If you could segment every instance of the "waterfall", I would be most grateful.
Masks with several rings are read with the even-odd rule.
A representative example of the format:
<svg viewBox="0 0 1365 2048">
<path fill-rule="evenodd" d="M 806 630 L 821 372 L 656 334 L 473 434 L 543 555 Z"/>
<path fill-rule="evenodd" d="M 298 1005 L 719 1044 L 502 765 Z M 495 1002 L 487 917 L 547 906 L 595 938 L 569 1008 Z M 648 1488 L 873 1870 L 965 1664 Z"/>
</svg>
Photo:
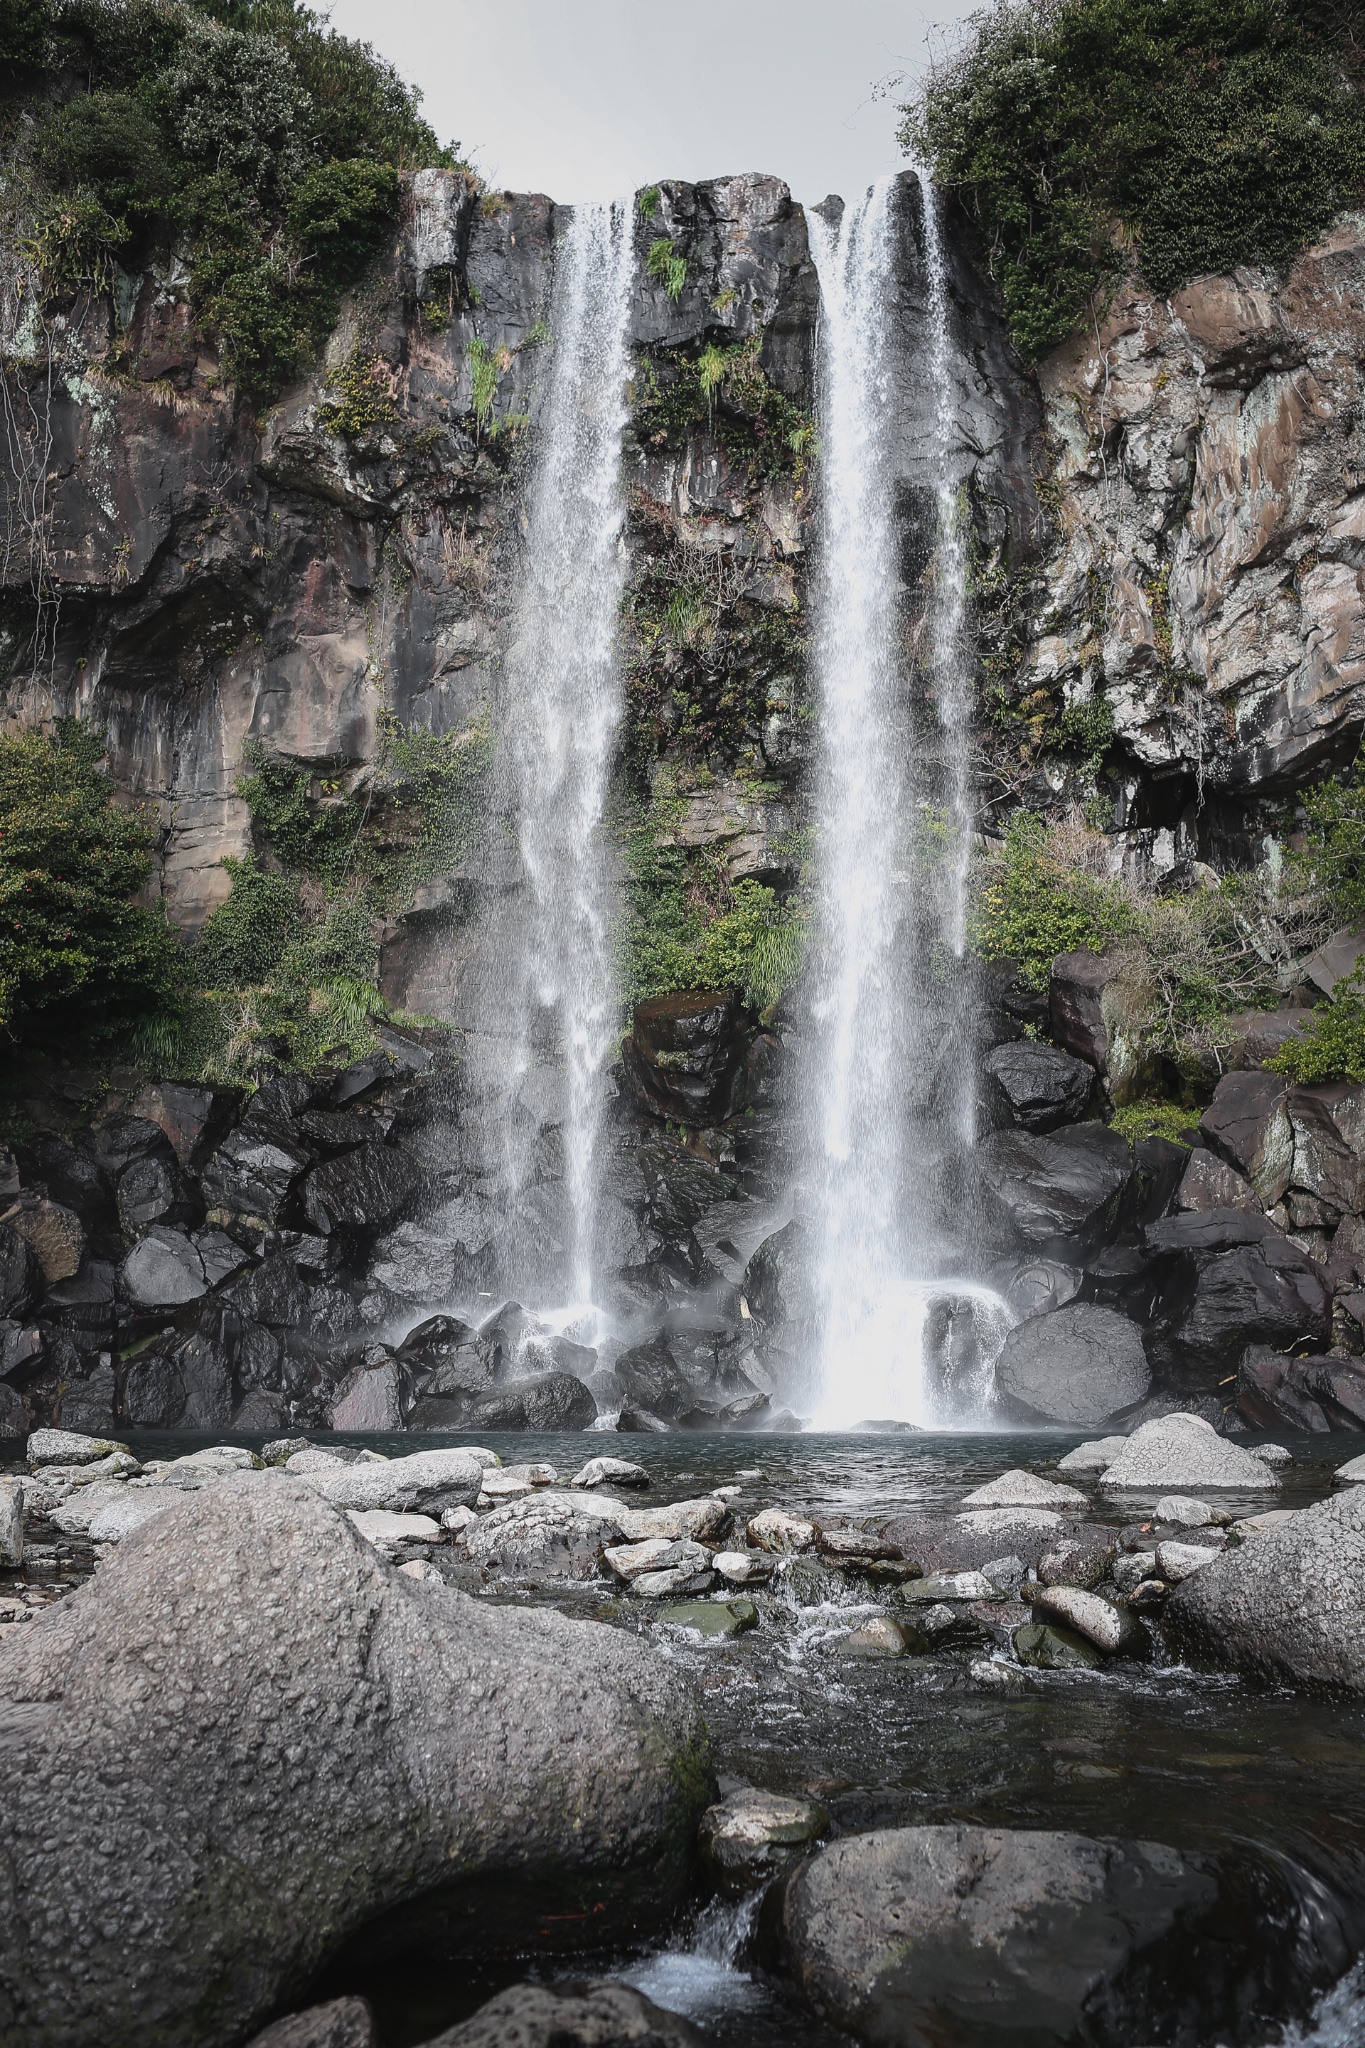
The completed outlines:
<svg viewBox="0 0 1365 2048">
<path fill-rule="evenodd" d="M 971 998 L 964 954 L 971 817 L 966 552 L 955 474 L 954 361 L 946 275 L 931 186 L 921 179 L 920 271 L 927 305 L 913 352 L 902 342 L 901 259 L 909 184 L 886 178 L 833 226 L 816 215 L 809 222 L 822 296 L 819 366 L 821 483 L 815 660 L 824 747 L 817 801 L 819 887 L 806 1096 L 810 1115 L 815 1421 L 831 1428 L 879 1418 L 925 1423 L 950 1420 L 952 1401 L 935 1379 L 947 1361 L 957 1396 L 981 1397 L 1006 1319 L 991 1291 L 954 1277 L 967 1249 L 953 1184 L 972 1134 Z M 918 555 L 922 603 L 911 584 Z"/>
<path fill-rule="evenodd" d="M 496 1119 L 501 1127 L 505 1200 L 510 1211 L 507 1266 L 519 1288 L 584 1306 L 592 1301 L 598 1146 L 604 1083 L 618 1011 L 602 818 L 622 698 L 615 649 L 618 609 L 625 576 L 621 442 L 627 416 L 628 324 L 634 277 L 632 208 L 619 204 L 578 206 L 556 250 L 548 379 L 523 517 L 522 565 L 514 635 L 506 664 L 502 709 L 503 808 L 518 845 L 520 874 L 491 939 L 507 1037 L 484 1048 L 495 1074 Z"/>
</svg>

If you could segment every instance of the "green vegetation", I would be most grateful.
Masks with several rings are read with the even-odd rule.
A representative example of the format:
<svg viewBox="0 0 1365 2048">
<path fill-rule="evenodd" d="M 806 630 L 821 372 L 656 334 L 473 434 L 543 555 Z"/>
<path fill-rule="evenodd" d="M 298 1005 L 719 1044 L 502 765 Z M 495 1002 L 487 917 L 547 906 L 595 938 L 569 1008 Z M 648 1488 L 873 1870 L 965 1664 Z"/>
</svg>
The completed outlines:
<svg viewBox="0 0 1365 2048">
<path fill-rule="evenodd" d="M 1226 874 L 1203 885 L 1166 893 L 1108 874 L 1109 841 L 1077 814 L 1050 828 L 1023 811 L 1012 819 L 1003 844 L 980 865 L 973 909 L 974 944 L 986 960 L 1013 959 L 1026 986 L 1045 988 L 1052 960 L 1061 952 L 1082 948 L 1118 954 L 1120 970 L 1105 999 L 1111 1030 L 1121 1032 L 1134 1072 L 1156 1061 L 1194 1084 L 1236 1034 L 1227 1020 L 1237 1012 L 1274 1006 L 1298 982 L 1299 964 L 1323 939 L 1335 920 L 1334 906 L 1309 885 L 1305 868 L 1279 859 L 1250 874 Z"/>
<path fill-rule="evenodd" d="M 1112 1116 L 1112 1128 L 1134 1144 L 1145 1138 L 1160 1137 L 1179 1144 L 1191 1145 L 1199 1114 L 1197 1109 L 1161 1100 L 1145 1099 L 1119 1107 Z"/>
<path fill-rule="evenodd" d="M 114 264 L 132 271 L 177 240 L 191 247 L 190 293 L 197 315 L 215 336 L 230 377 L 253 403 L 264 401 L 306 362 L 335 324 L 341 296 L 358 281 L 395 227 L 400 168 L 457 163 L 417 112 L 420 95 L 369 47 L 336 34 L 300 0 L 227 0 L 215 5 L 160 0 L 4 0 L 0 45 L 28 53 L 11 64 L 0 109 L 9 155 L 3 212 L 50 301 L 111 287 Z"/>
<path fill-rule="evenodd" d="M 646 220 L 652 220 L 658 212 L 661 196 L 660 187 L 656 184 L 641 189 L 637 196 L 637 205 L 641 217 Z"/>
<path fill-rule="evenodd" d="M 1296 1038 L 1289 1041 L 1266 1065 L 1300 1084 L 1345 1081 L 1359 1083 L 1365 1080 L 1365 1002 L 1359 972 L 1337 986 L 1330 1002 L 1318 1009 Z"/>
<path fill-rule="evenodd" d="M 699 988 L 735 986 L 760 1013 L 769 1013 L 796 978 L 803 954 L 806 912 L 799 900 L 781 900 L 773 889 L 749 880 L 729 882 L 723 849 L 688 849 L 659 843 L 666 834 L 668 805 L 626 818 L 622 832 L 628 867 L 628 915 L 622 935 L 622 988 L 628 1005 L 657 994 Z"/>
<path fill-rule="evenodd" d="M 326 430 L 350 438 L 358 437 L 395 422 L 398 417 L 387 366 L 381 357 L 365 352 L 358 343 L 344 364 L 330 373 L 327 380 L 328 389 L 333 395 L 318 406 L 318 419 Z"/>
<path fill-rule="evenodd" d="M 651 279 L 663 286 L 671 300 L 678 300 L 685 285 L 687 276 L 687 263 L 685 258 L 674 253 L 671 239 L 665 235 L 651 243 L 647 258 L 647 273 Z"/>
<path fill-rule="evenodd" d="M 1362 104 L 1362 17 L 1359 5 L 1335 0 L 1000 0 L 972 18 L 960 53 L 933 71 L 905 112 L 902 141 L 959 199 L 977 224 L 1017 346 L 1029 358 L 1044 353 L 1076 327 L 1094 290 L 1118 278 L 1131 255 L 1155 290 L 1168 293 L 1193 276 L 1255 263 L 1282 266 L 1365 188 L 1365 108 Z"/>
<path fill-rule="evenodd" d="M 152 827 L 144 812 L 119 808 L 112 783 L 101 767 L 105 743 L 91 728 L 69 720 L 53 734 L 21 729 L 0 736 L 0 1028 L 10 1040 L 78 1033 L 108 1037 L 136 1015 L 174 1010 L 183 981 L 183 956 L 161 912 L 140 907 L 131 900 L 151 876 Z"/>
<path fill-rule="evenodd" d="M 659 446 L 678 443 L 703 426 L 710 429 L 732 463 L 747 470 L 752 479 L 790 473 L 799 484 L 816 447 L 813 417 L 771 383 L 760 363 L 761 337 L 756 336 L 724 347 L 710 342 L 694 357 L 681 350 L 661 350 L 641 363 L 634 412 L 634 427 L 641 441 Z"/>
</svg>

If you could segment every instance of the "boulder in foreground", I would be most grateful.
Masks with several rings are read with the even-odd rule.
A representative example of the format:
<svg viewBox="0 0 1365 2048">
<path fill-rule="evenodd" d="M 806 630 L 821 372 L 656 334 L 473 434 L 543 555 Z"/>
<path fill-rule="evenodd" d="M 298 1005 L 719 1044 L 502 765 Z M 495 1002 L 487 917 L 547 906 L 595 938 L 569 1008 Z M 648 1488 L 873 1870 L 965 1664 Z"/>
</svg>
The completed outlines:
<svg viewBox="0 0 1365 2048">
<path fill-rule="evenodd" d="M 1318 1503 L 1248 1537 L 1238 1548 L 1226 1550 L 1179 1585 L 1164 1610 L 1167 1627 L 1184 1646 L 1249 1671 L 1300 1682 L 1334 1685 L 1365 1694 L 1365 1490 L 1353 1488 Z"/>
<path fill-rule="evenodd" d="M 804 1865 L 787 1885 L 781 1928 L 801 1987 L 825 2018 L 877 2048 L 1062 2048 L 1062 2044 L 1244 2039 L 1244 2016 L 1301 2011 L 1352 1957 L 1351 1935 L 1335 1900 L 1303 1872 L 1241 1852 L 1226 1864 L 1150 1842 L 1095 1839 L 1063 1831 L 990 1829 L 953 1825 L 882 1831 L 837 1841 Z M 1303 1945 L 1270 1934 L 1317 1896 L 1322 1914 Z"/>
<path fill-rule="evenodd" d="M 597 1923 L 629 1933 L 672 1905 L 686 1879 L 694 1822 L 712 1794 L 704 1731 L 686 1682 L 629 1635 L 546 1611 L 518 1614 L 391 1571 L 342 1514 L 301 1481 L 274 1472 L 234 1476 L 173 1505 L 122 1543 L 95 1581 L 29 1625 L 0 1661 L 0 1896 L 25 1904 L 0 1916 L 0 2037 L 33 2048 L 228 2048 L 304 1987 L 337 1944 L 391 1910 L 390 1939 L 410 1921 L 455 1954 L 524 1944 L 551 1913 L 607 1906 Z"/>
<path fill-rule="evenodd" d="M 1176 1412 L 1142 1423 L 1102 1474 L 1102 1489 L 1164 1492 L 1209 1489 L 1274 1491 L 1281 1483 L 1275 1471 L 1245 1448 L 1220 1437 L 1211 1424 L 1190 1413 Z"/>
</svg>

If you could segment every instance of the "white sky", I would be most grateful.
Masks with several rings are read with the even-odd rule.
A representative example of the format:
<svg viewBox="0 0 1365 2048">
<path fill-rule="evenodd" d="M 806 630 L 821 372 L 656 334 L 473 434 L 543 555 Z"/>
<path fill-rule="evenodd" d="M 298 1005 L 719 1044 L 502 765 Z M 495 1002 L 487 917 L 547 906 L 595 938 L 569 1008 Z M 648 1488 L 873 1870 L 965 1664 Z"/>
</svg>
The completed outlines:
<svg viewBox="0 0 1365 2048">
<path fill-rule="evenodd" d="M 611 198 L 667 176 L 695 180 L 746 171 L 770 172 L 786 179 L 799 199 L 813 203 L 833 191 L 851 199 L 882 173 L 902 166 L 893 100 L 872 98 L 876 82 L 898 72 L 917 73 L 926 65 L 929 30 L 964 16 L 983 0 L 381 0 L 333 0 L 329 18 L 340 32 L 370 42 L 424 92 L 423 111 L 443 141 L 457 140 L 491 186 L 547 192 L 561 202 Z"/>
</svg>

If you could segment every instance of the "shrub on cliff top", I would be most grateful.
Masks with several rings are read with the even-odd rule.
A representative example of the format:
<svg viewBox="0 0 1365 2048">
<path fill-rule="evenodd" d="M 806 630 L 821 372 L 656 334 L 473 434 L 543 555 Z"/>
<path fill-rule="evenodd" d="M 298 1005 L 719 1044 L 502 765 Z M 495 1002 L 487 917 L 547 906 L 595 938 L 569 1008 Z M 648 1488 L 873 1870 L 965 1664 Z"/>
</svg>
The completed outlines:
<svg viewBox="0 0 1365 2048">
<path fill-rule="evenodd" d="M 1362 110 L 1361 9 L 1331 0 L 1000 0 L 972 18 L 959 52 L 932 71 L 905 112 L 902 141 L 962 203 L 978 224 L 1015 341 L 1026 357 L 1043 353 L 1075 327 L 1094 288 L 1119 274 L 1128 245 L 1153 288 L 1168 293 L 1194 275 L 1250 264 L 1283 265 L 1365 188 L 1365 114 Z"/>
<path fill-rule="evenodd" d="M 152 832 L 145 814 L 117 806 L 112 783 L 101 767 L 104 741 L 88 727 L 68 721 L 53 735 L 25 729 L 0 736 L 0 1027 L 10 1038 L 114 1026 L 137 1015 L 175 1006 L 183 981 L 182 956 L 163 915 L 131 901 L 150 877 Z"/>
</svg>

